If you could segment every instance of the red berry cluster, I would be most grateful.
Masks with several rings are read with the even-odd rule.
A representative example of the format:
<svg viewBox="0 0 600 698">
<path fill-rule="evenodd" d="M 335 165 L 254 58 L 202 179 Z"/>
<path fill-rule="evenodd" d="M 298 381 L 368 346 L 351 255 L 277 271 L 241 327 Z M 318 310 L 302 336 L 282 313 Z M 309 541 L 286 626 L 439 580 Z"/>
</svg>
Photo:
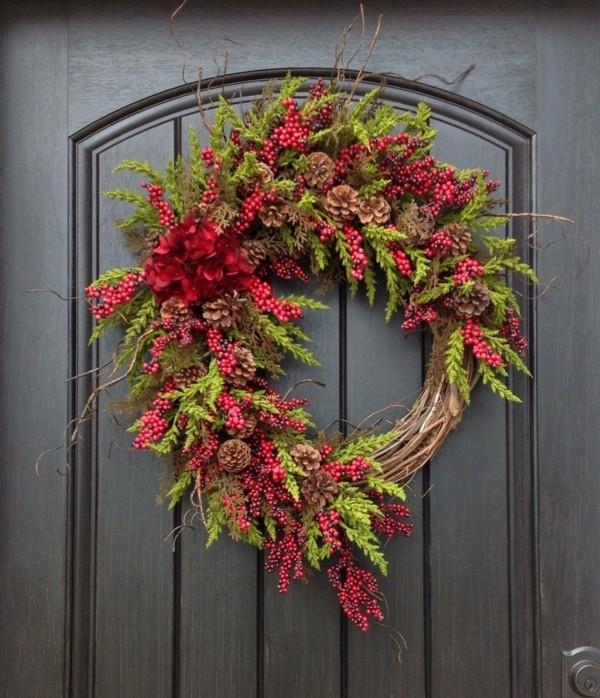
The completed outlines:
<svg viewBox="0 0 600 698">
<path fill-rule="evenodd" d="M 245 232 L 252 224 L 255 220 L 259 211 L 265 201 L 269 201 L 274 199 L 275 195 L 274 193 L 267 195 L 257 187 L 251 191 L 249 195 L 244 198 L 241 205 L 239 214 L 235 222 L 231 227 L 232 231 L 238 234 Z"/>
<path fill-rule="evenodd" d="M 410 277 L 413 271 L 410 259 L 404 250 L 400 247 L 398 243 L 390 243 L 388 246 L 397 269 L 403 276 Z"/>
<path fill-rule="evenodd" d="M 339 527 L 341 516 L 335 509 L 318 513 L 316 518 L 322 533 L 325 541 L 329 546 L 332 552 L 341 549 L 342 543 Z"/>
<path fill-rule="evenodd" d="M 528 345 L 528 339 L 521 334 L 519 317 L 513 308 L 509 308 L 504 322 L 501 327 L 501 333 L 509 342 L 512 348 L 518 353 L 522 355 L 526 353 Z"/>
<path fill-rule="evenodd" d="M 91 310 L 93 317 L 97 319 L 101 319 L 109 317 L 113 315 L 117 306 L 131 300 L 144 280 L 143 274 L 138 272 L 131 272 L 115 285 L 104 284 L 100 287 L 91 285 L 84 290 L 87 298 L 95 302 Z"/>
<path fill-rule="evenodd" d="M 430 304 L 424 304 L 422 305 L 409 305 L 406 309 L 404 315 L 404 319 L 400 327 L 406 331 L 416 330 L 422 323 L 432 323 L 437 319 L 438 314 L 435 308 Z"/>
<path fill-rule="evenodd" d="M 286 323 L 303 317 L 303 313 L 298 305 L 292 302 L 279 300 L 274 296 L 270 284 L 255 277 L 251 282 L 249 287 L 249 291 L 257 307 L 262 311 L 271 313 L 280 321 Z"/>
<path fill-rule="evenodd" d="M 451 252 L 454 242 L 448 233 L 442 229 L 437 231 L 432 234 L 425 249 L 426 254 L 430 257 L 447 255 Z"/>
<path fill-rule="evenodd" d="M 374 516 L 372 519 L 372 529 L 378 533 L 391 537 L 398 534 L 408 536 L 412 534 L 414 527 L 412 523 L 405 521 L 411 516 L 411 510 L 406 505 L 395 502 L 385 502 L 384 497 L 376 493 L 370 493 L 371 498 L 378 503 L 383 516 Z"/>
<path fill-rule="evenodd" d="M 139 430 L 132 444 L 135 449 L 146 449 L 151 444 L 160 441 L 166 432 L 170 425 L 169 419 L 165 416 L 172 406 L 172 402 L 164 396 L 174 387 L 170 384 L 157 394 L 157 396 L 152 403 L 152 407 L 141 416 Z"/>
<path fill-rule="evenodd" d="M 204 204 L 212 204 L 218 199 L 219 195 L 219 189 L 217 180 L 213 177 L 209 177 L 207 180 L 207 188 L 204 192 L 202 196 L 202 200 Z"/>
<path fill-rule="evenodd" d="M 281 125 L 276 127 L 273 132 L 272 137 L 273 142 L 283 149 L 292 149 L 302 153 L 307 151 L 307 141 L 310 134 L 309 128 L 303 121 L 301 114 L 292 98 L 286 98 L 283 103 L 287 110 Z"/>
<path fill-rule="evenodd" d="M 325 243 L 329 242 L 337 233 L 337 228 L 329 223 L 324 222 L 320 222 L 317 227 L 317 232 L 318 230 L 320 240 Z"/>
<path fill-rule="evenodd" d="M 357 280 L 364 280 L 365 269 L 368 265 L 368 260 L 363 247 L 363 238 L 361 234 L 353 225 L 347 223 L 343 225 L 343 232 L 347 249 L 350 256 L 351 266 L 350 275 Z"/>
<path fill-rule="evenodd" d="M 217 452 L 221 442 L 219 436 L 212 434 L 206 443 L 199 439 L 185 454 L 190 456 L 186 464 L 186 470 L 198 470 L 204 468 L 207 464 L 213 460 Z"/>
<path fill-rule="evenodd" d="M 244 417 L 244 409 L 233 396 L 226 392 L 222 392 L 217 399 L 217 406 L 226 416 L 225 426 L 229 429 L 242 429 L 246 426 L 246 421 Z"/>
<path fill-rule="evenodd" d="M 343 611 L 350 621 L 357 625 L 359 629 L 364 631 L 368 630 L 371 618 L 377 621 L 383 621 L 383 613 L 377 599 L 379 591 L 377 581 L 373 573 L 360 567 L 357 563 L 349 547 L 345 546 L 339 554 L 339 558 L 327 571 L 328 577 L 337 594 L 339 602 Z"/>
<path fill-rule="evenodd" d="M 305 536 L 302 524 L 299 522 L 285 530 L 277 540 L 273 541 L 269 539 L 265 543 L 266 558 L 265 563 L 265 569 L 269 572 L 278 571 L 278 592 L 286 592 L 294 579 L 302 579 L 304 575 L 303 545 Z"/>
<path fill-rule="evenodd" d="M 164 200 L 164 190 L 162 186 L 155 184 L 148 184 L 144 182 L 140 186 L 148 191 L 148 200 L 158 213 L 160 225 L 168 229 L 175 225 L 177 218 L 170 204 Z"/>
<path fill-rule="evenodd" d="M 368 470 L 372 469 L 372 463 L 366 458 L 362 457 L 358 457 L 346 463 L 339 461 L 332 461 L 323 464 L 322 468 L 328 472 L 334 479 L 338 480 L 346 479 L 355 482 L 362 480 L 365 476 Z"/>
<path fill-rule="evenodd" d="M 455 284 L 459 284 L 466 283 L 479 277 L 485 275 L 485 267 L 477 260 L 469 257 L 461 261 L 457 266 L 452 278 Z"/>
<path fill-rule="evenodd" d="M 471 347 L 475 358 L 486 363 L 492 367 L 497 368 L 503 365 L 501 356 L 495 352 L 486 339 L 479 322 L 472 318 L 468 318 L 461 331 L 466 345 Z"/>
<path fill-rule="evenodd" d="M 298 279 L 304 282 L 309 282 L 310 277 L 294 259 L 290 257 L 285 257 L 272 261 L 270 265 L 270 269 L 277 277 L 285 280 Z"/>
</svg>

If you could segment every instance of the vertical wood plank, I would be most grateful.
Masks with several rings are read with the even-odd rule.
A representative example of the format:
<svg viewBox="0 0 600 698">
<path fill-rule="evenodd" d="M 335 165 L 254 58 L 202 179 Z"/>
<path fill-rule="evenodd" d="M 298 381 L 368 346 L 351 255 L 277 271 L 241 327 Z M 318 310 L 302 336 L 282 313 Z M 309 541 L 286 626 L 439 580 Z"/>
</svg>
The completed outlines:
<svg viewBox="0 0 600 698">
<path fill-rule="evenodd" d="M 211 698 L 217 696 L 224 698 L 250 698 L 256 696 L 258 679 L 259 595 L 263 592 L 257 588 L 259 576 L 257 552 L 254 548 L 231 541 L 226 535 L 209 549 L 205 549 L 206 535 L 200 522 L 193 531 L 185 531 L 179 541 L 181 560 L 180 580 L 181 596 L 179 609 L 181 634 L 179 643 L 180 698 Z M 182 153 L 186 153 L 189 147 L 188 126 L 192 124 L 205 144 L 207 134 L 197 113 L 181 119 Z M 185 500 L 181 505 L 184 512 L 187 507 Z"/>
<path fill-rule="evenodd" d="M 95 604 L 95 698 L 119 696 L 130 698 L 170 695 L 172 684 L 173 555 L 169 544 L 163 540 L 173 526 L 173 516 L 155 502 L 163 480 L 168 474 L 168 464 L 160 463 L 153 455 L 134 451 L 130 448 L 131 436 L 121 429 L 104 409 L 99 416 L 96 441 Z M 174 140 L 173 123 L 167 123 L 131 137 L 97 156 L 98 208 L 99 240 L 96 263 L 99 271 L 129 264 L 133 257 L 126 251 L 121 233 L 115 230 L 114 221 L 130 212 L 127 205 L 103 198 L 101 192 L 118 187 L 139 189 L 140 175 L 125 173 L 112 173 L 113 168 L 124 159 L 146 160 L 160 165 L 173 156 Z M 110 333 L 100 344 L 98 359 L 100 366 L 112 353 L 118 337 Z M 121 385 L 99 404 L 101 409 L 126 395 L 126 385 Z M 120 424 L 128 425 L 129 415 L 117 416 Z"/>
<path fill-rule="evenodd" d="M 264 698 L 279 698 L 283 696 L 338 696 L 340 691 L 340 639 L 338 603 L 324 574 L 314 574 L 306 584 L 295 582 L 286 594 L 278 593 L 276 574 L 264 574 Z M 310 401 L 310 410 L 319 428 L 324 428 L 339 417 L 340 391 L 339 375 L 340 347 L 340 313 L 344 311 L 340 306 L 338 288 L 322 299 L 330 306 L 328 311 L 308 311 L 301 324 L 313 341 L 311 348 L 321 363 L 321 367 L 307 367 L 292 361 L 285 362 L 286 377 L 275 384 L 276 389 L 284 392 L 299 380 L 312 379 L 326 383 L 324 388 L 308 384 L 299 387 L 294 393 L 297 397 L 307 397 Z M 314 286 L 287 283 L 279 288 L 281 292 L 314 293 Z"/>
<path fill-rule="evenodd" d="M 539 64 L 539 210 L 571 217 L 575 226 L 550 226 L 540 231 L 539 274 L 543 285 L 557 276 L 557 287 L 539 299 L 537 358 L 539 410 L 539 559 L 541 618 L 541 696 L 552 698 L 561 696 L 561 652 L 585 645 L 600 647 L 600 546 L 597 539 L 600 528 L 600 440 L 598 434 L 600 375 L 598 368 L 598 348 L 600 344 L 599 283 L 600 246 L 598 180 L 600 145 L 596 108 L 600 99 L 600 44 L 598 37 L 600 6 L 591 2 L 577 2 L 568 8 L 557 3 L 551 10 L 539 9 L 537 41 Z"/>
<path fill-rule="evenodd" d="M 27 294 L 27 289 L 51 288 L 67 296 L 68 215 L 67 106 L 67 15 L 62 2 L 2 3 L 0 10 L 0 167 L 2 186 L 0 190 L 0 312 L 2 359 L 0 366 L 0 412 L 2 416 L 2 448 L 0 452 L 0 627 L 0 695 L 20 698 L 62 696 L 65 649 L 66 516 L 67 476 L 36 477 L 34 465 L 39 453 L 60 443 L 67 417 L 65 380 L 68 370 L 65 346 L 67 335 L 67 305 L 49 293 Z M 59 451 L 49 454 L 39 467 L 45 474 L 65 467 L 65 453 Z"/>
<path fill-rule="evenodd" d="M 348 632 L 348 697 L 359 698 L 369 695 L 409 698 L 420 698 L 425 695 L 424 666 L 423 530 L 421 493 L 422 489 L 422 475 L 418 474 L 407 489 L 415 530 L 411 538 L 398 537 L 386 544 L 385 553 L 389 563 L 388 577 L 384 578 L 376 571 L 385 600 L 383 608 L 386 617 L 381 625 L 374 624 L 366 635 L 350 625 Z M 385 291 L 384 279 L 380 279 L 380 291 L 374 307 L 370 308 L 365 298 L 359 295 L 349 303 L 348 322 L 348 419 L 353 424 L 358 424 L 374 411 L 392 404 L 401 404 L 406 407 L 390 409 L 378 416 L 391 421 L 403 415 L 417 397 L 422 381 L 422 335 L 418 333 L 405 335 L 401 328 L 401 318 L 396 318 L 387 326 L 384 321 Z"/>
<path fill-rule="evenodd" d="M 431 521 L 430 567 L 431 571 L 431 694 L 433 698 L 460 698 L 481 693 L 482 667 L 485 667 L 485 693 L 490 698 L 506 698 L 510 693 L 510 650 L 508 552 L 507 407 L 501 399 L 479 385 L 474 391 L 472 402 L 456 432 L 450 435 L 432 464 L 430 501 Z M 492 176 L 506 182 L 510 176 L 505 152 L 499 147 L 455 126 L 433 119 L 432 124 L 439 132 L 434 152 L 441 160 L 463 167 L 486 167 Z M 504 186 L 497 194 L 502 199 L 506 190 Z"/>
</svg>

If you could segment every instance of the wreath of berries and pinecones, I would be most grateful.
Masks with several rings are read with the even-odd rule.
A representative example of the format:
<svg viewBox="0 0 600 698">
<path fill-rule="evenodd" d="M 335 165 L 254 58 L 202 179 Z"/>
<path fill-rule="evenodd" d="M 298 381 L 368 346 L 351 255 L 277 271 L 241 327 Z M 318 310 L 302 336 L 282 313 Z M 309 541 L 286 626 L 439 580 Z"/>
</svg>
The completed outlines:
<svg viewBox="0 0 600 698">
<path fill-rule="evenodd" d="M 209 545 L 226 529 L 232 538 L 264 549 L 266 570 L 277 572 L 280 592 L 324 565 L 346 616 L 362 630 L 383 617 L 371 564 L 385 574 L 384 539 L 399 534 L 408 536 L 412 530 L 402 482 L 430 459 L 460 419 L 477 378 L 506 399 L 517 400 L 504 381 L 509 366 L 528 372 L 521 356 L 528 346 L 519 329 L 519 307 L 506 275 L 515 271 L 535 280 L 532 269 L 515 254 L 515 240 L 489 234 L 507 221 L 490 213 L 497 184 L 483 170 L 461 170 L 440 162 L 429 153 L 436 133 L 429 125 L 430 109 L 421 103 L 415 113 L 400 114 L 381 100 L 378 88 L 355 102 L 332 83 L 289 76 L 276 88 L 271 85 L 243 116 L 222 97 L 210 128 L 210 142 L 204 149 L 191 129 L 189 153 L 169 164 L 164 175 L 145 162 L 128 161 L 119 166 L 143 175 L 145 194 L 118 189 L 106 195 L 134 205 L 134 213 L 117 227 L 135 233 L 140 257 L 139 267 L 108 270 L 85 290 L 96 322 L 92 341 L 114 326 L 125 329 L 113 361 L 129 382 L 129 401 L 140 410 L 132 446 L 172 458 L 175 476 L 168 495 L 172 508 L 189 492 L 207 528 Z M 314 431 L 306 400 L 279 393 L 271 382 L 281 375 L 284 356 L 315 365 L 299 322 L 305 312 L 326 309 L 313 295 L 277 295 L 272 285 L 276 279 L 315 279 L 346 284 L 353 294 L 362 286 L 372 303 L 379 283 L 386 296 L 385 319 L 400 322 L 405 331 L 429 328 L 433 339 L 426 381 L 413 407 L 386 432 L 356 430 L 350 436 L 329 438 Z"/>
</svg>

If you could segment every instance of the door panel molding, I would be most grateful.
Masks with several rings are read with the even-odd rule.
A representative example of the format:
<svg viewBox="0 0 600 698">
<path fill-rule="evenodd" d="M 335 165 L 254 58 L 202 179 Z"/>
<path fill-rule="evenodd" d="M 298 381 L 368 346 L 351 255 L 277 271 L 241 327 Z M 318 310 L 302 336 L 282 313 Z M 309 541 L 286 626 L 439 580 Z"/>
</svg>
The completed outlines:
<svg viewBox="0 0 600 698">
<path fill-rule="evenodd" d="M 536 696 L 539 661 L 538 632 L 537 487 L 535 384 L 519 375 L 511 375 L 511 386 L 524 398 L 522 406 L 506 405 L 507 521 L 510 671 L 507 681 L 513 697 Z M 173 155 L 182 147 L 182 120 L 198 112 L 195 82 L 153 95 L 111 113 L 70 136 L 70 269 L 69 288 L 75 298 L 95 275 L 101 242 L 98 207 L 100 156 L 117 145 L 164 124 L 172 124 Z M 68 501 L 68 634 L 67 656 L 71 696 L 94 696 L 94 640 L 97 510 L 97 418 L 83 427 L 82 441 L 71 450 Z M 386 76 L 381 99 L 404 109 L 413 109 L 420 100 L 429 103 L 435 120 L 494 146 L 505 155 L 507 192 L 515 211 L 533 211 L 535 206 L 535 134 L 529 128 L 472 100 L 426 85 Z M 281 81 L 287 72 L 308 77 L 327 76 L 331 70 L 309 68 L 301 69 L 277 69 L 239 73 L 202 81 L 200 88 L 207 111 L 213 108 L 221 94 L 241 105 L 259 94 L 267 80 Z M 93 368 L 97 353 L 86 346 L 92 322 L 83 303 L 71 301 L 69 319 L 69 375 L 78 375 Z M 277 684 L 265 679 L 265 665 L 273 639 L 264 636 L 264 604 L 258 587 L 256 620 L 255 636 L 255 658 L 249 658 L 245 686 L 248 695 L 265 695 L 264 687 L 272 686 L 272 695 L 277 695 Z M 432 657 L 428 544 L 424 538 L 422 581 L 425 595 L 422 622 L 425 655 L 423 676 L 417 679 L 410 698 L 430 694 Z M 336 629 L 335 637 L 341 646 L 329 651 L 329 661 L 342 664 L 330 688 L 338 691 L 347 681 L 347 642 L 354 658 L 365 654 L 364 643 Z M 536 255 L 529 243 L 530 225 L 527 219 L 513 219 L 508 232 L 517 238 L 519 255 L 534 265 Z M 93 383 L 91 376 L 70 385 L 69 414 L 72 419 L 80 412 Z M 181 555 L 174 558 L 173 633 L 181 633 Z M 523 309 L 525 329 L 530 338 L 530 364 L 535 372 L 535 300 L 526 300 Z M 173 637 L 172 679 L 174 696 L 182 696 L 180 668 L 182 647 L 180 637 Z M 357 99 L 381 82 L 381 76 L 366 74 L 356 90 Z M 422 530 L 428 531 L 430 510 L 423 506 Z M 513 284 L 518 293 L 526 294 L 526 284 L 516 279 Z M 344 85 L 350 85 L 358 74 L 347 70 Z M 312 687 L 309 679 L 301 688 L 307 695 Z M 256 572 L 257 586 L 263 585 L 261 571 Z M 361 694 L 352 687 L 351 676 L 348 695 Z M 348 313 L 345 302 L 340 303 L 340 313 Z M 340 376 L 346 376 L 345 366 L 340 369 Z M 424 490 L 429 480 L 425 473 Z"/>
</svg>

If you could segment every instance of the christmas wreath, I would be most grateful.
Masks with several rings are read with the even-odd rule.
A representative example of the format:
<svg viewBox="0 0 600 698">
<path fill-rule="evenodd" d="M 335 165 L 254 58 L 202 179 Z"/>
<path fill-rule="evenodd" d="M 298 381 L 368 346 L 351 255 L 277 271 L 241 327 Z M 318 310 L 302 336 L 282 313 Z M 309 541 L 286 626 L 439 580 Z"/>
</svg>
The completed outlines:
<svg viewBox="0 0 600 698">
<path fill-rule="evenodd" d="M 288 76 L 278 88 L 270 85 L 242 116 L 222 97 L 204 149 L 192 129 L 189 152 L 168 165 L 164 175 L 145 162 L 127 161 L 118 166 L 142 174 L 145 194 L 116 189 L 106 195 L 134 205 L 133 215 L 117 224 L 138 242 L 139 267 L 108 270 L 85 290 L 96 322 L 91 342 L 115 326 L 125 330 L 112 359 L 129 383 L 128 400 L 141 414 L 132 426 L 134 447 L 172 458 L 174 476 L 168 497 L 173 508 L 188 491 L 207 528 L 209 545 L 226 529 L 232 538 L 264 549 L 266 570 L 277 571 L 279 591 L 327 563 L 327 575 L 348 618 L 363 630 L 382 617 L 373 566 L 386 573 L 382 539 L 412 532 L 402 482 L 430 459 L 459 420 L 477 378 L 505 399 L 518 400 L 504 382 L 509 366 L 528 373 L 521 356 L 527 347 L 519 328 L 519 305 L 506 276 L 515 271 L 536 280 L 531 269 L 514 253 L 515 240 L 487 234 L 507 221 L 491 214 L 497 185 L 483 170 L 461 170 L 440 162 L 429 153 L 435 136 L 426 104 L 405 115 L 379 100 L 380 88 L 357 100 L 320 78 L 298 99 L 306 79 Z M 271 381 L 281 375 L 284 356 L 315 365 L 300 323 L 303 313 L 326 309 L 322 302 L 309 295 L 277 295 L 272 285 L 275 279 L 308 281 L 315 277 L 326 283 L 345 283 L 353 294 L 362 287 L 372 303 L 379 283 L 386 288 L 386 320 L 398 319 L 406 331 L 428 328 L 433 339 L 426 381 L 412 409 L 385 433 L 372 429 L 330 439 L 315 431 L 305 400 L 277 392 Z M 89 410 L 103 386 L 99 384 L 85 407 Z"/>
</svg>

